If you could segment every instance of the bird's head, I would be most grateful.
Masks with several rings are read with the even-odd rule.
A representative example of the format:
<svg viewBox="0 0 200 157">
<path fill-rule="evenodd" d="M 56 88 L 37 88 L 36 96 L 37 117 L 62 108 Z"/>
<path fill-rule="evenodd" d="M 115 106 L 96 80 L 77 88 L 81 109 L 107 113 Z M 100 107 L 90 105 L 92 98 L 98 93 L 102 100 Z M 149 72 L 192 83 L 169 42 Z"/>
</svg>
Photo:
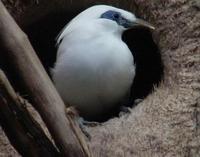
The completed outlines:
<svg viewBox="0 0 200 157">
<path fill-rule="evenodd" d="M 151 24 L 143 20 L 136 17 L 133 13 L 114 7 L 106 5 L 95 5 L 85 10 L 78 15 L 70 21 L 66 27 L 63 30 L 59 36 L 58 40 L 63 38 L 64 36 L 65 35 L 72 30 L 77 27 L 81 27 L 80 28 L 84 26 L 84 24 L 90 23 L 96 21 L 94 22 L 100 21 L 104 21 L 100 24 L 103 24 L 107 26 L 109 25 L 109 29 L 111 29 L 117 26 L 122 33 L 124 30 L 131 29 L 137 27 L 144 27 L 150 29 L 156 29 Z"/>
<path fill-rule="evenodd" d="M 153 30 L 154 28 L 155 30 L 154 26 L 153 26 L 149 23 L 141 19 L 137 18 L 136 17 L 134 14 L 124 10 L 116 8 L 111 7 L 110 9 L 101 14 L 100 18 L 103 18 L 109 20 L 113 20 L 111 21 L 115 22 L 124 29 L 124 30 L 133 28 L 138 27 L 145 27 Z"/>
</svg>

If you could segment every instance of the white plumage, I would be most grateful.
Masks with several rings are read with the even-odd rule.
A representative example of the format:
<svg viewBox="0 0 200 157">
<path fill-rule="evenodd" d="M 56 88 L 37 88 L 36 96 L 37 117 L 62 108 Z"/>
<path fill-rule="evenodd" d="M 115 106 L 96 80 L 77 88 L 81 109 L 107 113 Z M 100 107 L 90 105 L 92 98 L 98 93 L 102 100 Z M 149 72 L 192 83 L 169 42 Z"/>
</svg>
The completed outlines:
<svg viewBox="0 0 200 157">
<path fill-rule="evenodd" d="M 74 18 L 63 30 L 59 36 L 57 42 L 58 47 L 57 58 L 53 72 L 53 79 L 57 89 L 65 103 L 76 107 L 82 116 L 89 117 L 94 117 L 110 111 L 114 106 L 124 99 L 129 92 L 135 75 L 135 68 L 132 54 L 126 44 L 121 39 L 122 34 L 125 30 L 138 25 L 142 25 L 153 29 L 153 27 L 147 23 L 138 19 L 131 13 L 114 7 L 103 5 L 98 5 L 87 9 Z"/>
</svg>

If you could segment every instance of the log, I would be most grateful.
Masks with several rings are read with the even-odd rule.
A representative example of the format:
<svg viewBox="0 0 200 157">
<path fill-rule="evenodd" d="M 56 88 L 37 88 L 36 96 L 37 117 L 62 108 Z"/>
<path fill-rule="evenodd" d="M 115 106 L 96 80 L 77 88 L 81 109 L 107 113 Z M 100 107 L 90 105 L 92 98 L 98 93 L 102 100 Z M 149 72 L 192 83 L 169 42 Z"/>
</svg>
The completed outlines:
<svg viewBox="0 0 200 157">
<path fill-rule="evenodd" d="M 33 105 L 37 110 L 41 116 L 48 128 L 55 142 L 61 153 L 65 156 L 74 157 L 81 157 L 90 156 L 89 150 L 82 134 L 75 132 L 75 130 L 81 130 L 77 126 L 69 122 L 72 120 L 69 120 L 70 116 L 66 116 L 65 111 L 65 105 L 56 91 L 52 83 L 35 53 L 26 35 L 18 26 L 8 12 L 4 6 L 2 2 L 0 2 L 0 42 L 1 56 L 5 55 L 7 57 L 4 59 L 11 61 L 10 64 L 13 69 L 18 75 L 22 81 L 24 86 L 27 91 L 28 95 L 32 98 L 31 101 Z"/>
<path fill-rule="evenodd" d="M 0 72 L 0 122 L 3 129 L 9 139 L 14 147 L 15 147 L 22 156 L 36 157 L 41 156 L 53 157 L 57 156 L 61 156 L 55 147 L 52 143 L 47 137 L 40 126 L 32 117 L 29 113 L 26 108 L 26 106 L 28 102 L 18 95 L 15 92 L 5 75 L 1 69 Z"/>
</svg>

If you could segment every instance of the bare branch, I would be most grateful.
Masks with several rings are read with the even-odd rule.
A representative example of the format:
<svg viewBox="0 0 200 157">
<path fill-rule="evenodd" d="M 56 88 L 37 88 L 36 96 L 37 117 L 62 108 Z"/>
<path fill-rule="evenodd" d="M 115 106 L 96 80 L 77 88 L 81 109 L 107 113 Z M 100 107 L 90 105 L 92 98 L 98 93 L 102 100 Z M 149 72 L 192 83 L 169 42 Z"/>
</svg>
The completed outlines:
<svg viewBox="0 0 200 157">
<path fill-rule="evenodd" d="M 24 156 L 31 156 L 29 157 L 38 156 L 45 156 L 50 157 L 59 156 L 58 152 L 49 139 L 48 139 L 38 123 L 32 118 L 22 103 L 23 98 L 21 98 L 17 95 L 4 74 L 0 69 L 0 119 L 1 125 L 13 146 L 18 150 L 18 152 Z"/>
</svg>

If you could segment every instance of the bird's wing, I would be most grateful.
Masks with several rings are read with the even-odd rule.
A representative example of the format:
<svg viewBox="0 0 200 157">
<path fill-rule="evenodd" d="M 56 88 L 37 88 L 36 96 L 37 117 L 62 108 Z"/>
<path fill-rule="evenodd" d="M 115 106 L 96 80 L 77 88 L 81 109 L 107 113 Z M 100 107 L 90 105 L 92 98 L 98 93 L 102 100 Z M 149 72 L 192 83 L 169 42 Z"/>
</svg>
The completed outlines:
<svg viewBox="0 0 200 157">
<path fill-rule="evenodd" d="M 69 24 L 68 22 L 68 24 L 64 26 L 64 28 L 60 31 L 55 40 L 56 40 L 56 47 L 58 47 L 60 43 L 61 43 L 64 36 L 64 33 L 67 28 Z"/>
</svg>

